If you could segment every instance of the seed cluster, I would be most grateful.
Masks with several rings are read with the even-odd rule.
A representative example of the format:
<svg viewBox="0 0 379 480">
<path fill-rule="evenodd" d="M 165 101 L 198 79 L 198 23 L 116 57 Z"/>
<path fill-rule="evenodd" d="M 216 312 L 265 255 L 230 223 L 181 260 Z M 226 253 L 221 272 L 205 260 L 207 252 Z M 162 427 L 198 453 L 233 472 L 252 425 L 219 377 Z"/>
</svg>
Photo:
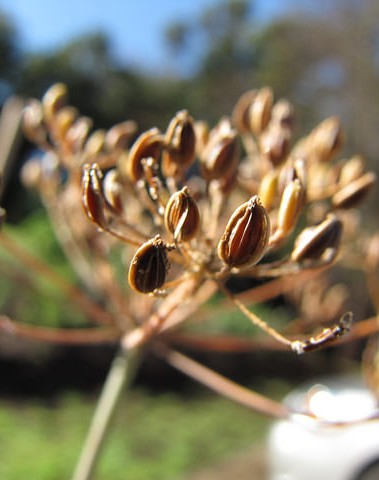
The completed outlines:
<svg viewBox="0 0 379 480">
<path fill-rule="evenodd" d="M 226 281 L 236 276 L 257 277 L 278 277 L 302 270 L 329 266 L 343 248 L 343 228 L 347 211 L 361 202 L 375 182 L 375 174 L 365 171 L 363 158 L 357 155 L 345 160 L 335 160 L 344 142 L 340 121 L 335 117 L 326 119 L 305 136 L 295 141 L 294 107 L 285 98 L 275 101 L 272 90 L 267 87 L 247 92 L 239 98 L 229 117 L 224 117 L 213 127 L 194 119 L 187 110 L 178 111 L 164 131 L 154 128 L 138 134 L 134 121 L 125 121 L 107 130 L 92 130 L 92 122 L 68 103 L 66 86 L 57 83 L 49 89 L 41 101 L 33 100 L 25 107 L 24 130 L 30 139 L 47 152 L 43 159 L 32 159 L 25 164 L 21 175 L 26 185 L 37 187 L 45 204 L 71 234 L 61 240 L 83 280 L 109 301 L 124 333 L 156 311 L 166 296 L 166 311 L 180 310 L 187 301 L 202 303 L 196 296 L 203 286 L 211 282 L 227 294 Z M 133 290 L 120 289 L 110 255 L 121 245 L 123 250 L 118 257 L 125 271 L 124 276 Z M 131 301 L 133 291 L 148 295 L 146 302 Z M 298 351 L 299 347 L 279 334 L 275 337 Z M 263 327 L 270 335 L 273 329 Z"/>
</svg>

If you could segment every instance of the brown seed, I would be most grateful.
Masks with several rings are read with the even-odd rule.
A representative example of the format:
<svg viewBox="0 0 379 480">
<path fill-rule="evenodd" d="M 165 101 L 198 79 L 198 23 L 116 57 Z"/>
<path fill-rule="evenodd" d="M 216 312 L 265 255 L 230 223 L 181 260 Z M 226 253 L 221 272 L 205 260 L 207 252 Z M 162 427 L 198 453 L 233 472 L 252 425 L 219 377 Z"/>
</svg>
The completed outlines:
<svg viewBox="0 0 379 480">
<path fill-rule="evenodd" d="M 175 237 L 173 238 L 179 242 L 188 241 L 196 236 L 200 223 L 200 217 L 199 210 L 195 201 L 191 196 L 187 187 L 186 186 L 181 190 L 174 193 L 171 197 L 166 207 L 165 214 L 165 221 L 166 229 Z"/>
<path fill-rule="evenodd" d="M 68 128 L 65 139 L 65 143 L 71 152 L 75 153 L 80 151 L 88 137 L 90 131 L 92 126 L 92 120 L 88 117 L 81 116 Z"/>
<path fill-rule="evenodd" d="M 270 162 L 274 167 L 281 165 L 286 159 L 287 154 L 289 149 L 290 139 L 290 131 L 277 125 L 274 125 L 269 127 L 266 131 L 264 131 L 260 138 L 260 148 L 261 152 Z"/>
<path fill-rule="evenodd" d="M 105 216 L 105 202 L 101 182 L 102 174 L 99 168 L 96 164 L 90 165 L 86 164 L 83 168 L 82 189 L 82 198 L 84 209 L 88 217 L 95 223 L 103 229 L 107 224 Z"/>
<path fill-rule="evenodd" d="M 265 209 L 261 204 L 257 196 L 253 196 L 249 201 L 237 208 L 230 218 L 224 233 L 221 238 L 218 245 L 218 254 L 222 261 L 231 267 L 236 267 L 255 264 L 262 258 L 268 243 L 270 231 L 269 217 Z"/>
<path fill-rule="evenodd" d="M 233 125 L 237 128 L 239 132 L 244 133 L 248 133 L 250 130 L 249 109 L 257 93 L 257 90 L 249 90 L 239 97 L 236 103 L 232 113 L 232 119 Z"/>
<path fill-rule="evenodd" d="M 299 179 L 297 177 L 285 187 L 279 208 L 277 224 L 278 229 L 282 234 L 287 235 L 292 231 L 296 224 L 297 220 L 305 201 L 305 190 Z"/>
<path fill-rule="evenodd" d="M 24 109 L 23 114 L 23 121 L 22 125 L 24 134 L 32 141 L 38 144 L 41 143 L 45 143 L 47 138 L 47 131 L 44 122 L 43 112 L 42 105 L 39 101 L 35 100 L 30 100 L 27 104 Z"/>
<path fill-rule="evenodd" d="M 298 262 L 306 260 L 314 260 L 321 259 L 328 251 L 331 255 L 333 259 L 337 253 L 342 233 L 342 222 L 333 214 L 329 214 L 324 221 L 318 225 L 304 229 L 296 239 L 294 249 L 291 255 L 291 259 Z"/>
<path fill-rule="evenodd" d="M 160 132 L 157 128 L 153 128 L 140 135 L 130 150 L 128 157 L 127 168 L 127 172 L 129 179 L 135 182 L 141 179 L 144 173 L 142 162 L 142 160 L 152 157 L 156 161 L 158 161 L 163 147 L 163 138 Z"/>
<path fill-rule="evenodd" d="M 352 208 L 359 204 L 367 195 L 373 186 L 376 180 L 376 175 L 372 172 L 368 172 L 349 184 L 344 187 L 335 194 L 332 198 L 332 204 L 334 208 L 341 209 L 347 209 Z"/>
<path fill-rule="evenodd" d="M 102 183 L 102 187 L 105 198 L 111 207 L 118 213 L 122 213 L 123 209 L 123 203 L 122 186 L 120 182 L 120 176 L 118 170 L 115 168 L 109 170 L 104 176 Z"/>
<path fill-rule="evenodd" d="M 193 120 L 186 110 L 183 110 L 178 112 L 170 122 L 164 139 L 165 145 L 162 157 L 162 168 L 165 175 L 170 176 L 173 170 L 187 168 L 192 164 L 195 159 L 196 140 Z"/>
<path fill-rule="evenodd" d="M 267 172 L 262 179 L 259 186 L 259 191 L 258 195 L 262 203 L 266 210 L 270 210 L 274 204 L 276 199 L 278 184 L 278 171 L 273 169 Z"/>
<path fill-rule="evenodd" d="M 268 125 L 270 121 L 272 108 L 273 104 L 273 94 L 271 88 L 265 87 L 259 90 L 253 100 L 249 109 L 250 126 L 251 130 L 254 134 L 258 136 L 265 130 Z"/>
<path fill-rule="evenodd" d="M 340 121 L 337 117 L 329 117 L 317 126 L 309 135 L 309 141 L 310 155 L 318 161 L 325 162 L 329 161 L 341 148 L 343 143 L 343 136 L 342 127 Z"/>
<path fill-rule="evenodd" d="M 201 165 L 204 177 L 208 180 L 224 178 L 228 176 L 230 172 L 234 170 L 239 158 L 239 145 L 236 130 L 232 128 L 229 119 L 223 119 L 211 133 L 209 140 L 201 155 Z"/>
<path fill-rule="evenodd" d="M 108 130 L 105 136 L 105 141 L 106 147 L 109 151 L 118 150 L 122 150 L 126 148 L 129 144 L 131 140 L 137 129 L 137 123 L 131 120 L 128 120 L 117 124 Z"/>
<path fill-rule="evenodd" d="M 275 103 L 272 109 L 272 115 L 271 122 L 287 129 L 292 130 L 294 126 L 295 118 L 294 109 L 292 105 L 287 99 L 281 99 Z"/>
<path fill-rule="evenodd" d="M 131 287 L 135 290 L 142 293 L 150 293 L 162 287 L 165 281 L 167 273 L 169 269 L 169 263 L 167 255 L 167 248 L 162 239 L 158 235 L 153 239 L 149 240 L 140 247 L 135 254 L 131 262 L 128 275 L 128 280 Z"/>
</svg>

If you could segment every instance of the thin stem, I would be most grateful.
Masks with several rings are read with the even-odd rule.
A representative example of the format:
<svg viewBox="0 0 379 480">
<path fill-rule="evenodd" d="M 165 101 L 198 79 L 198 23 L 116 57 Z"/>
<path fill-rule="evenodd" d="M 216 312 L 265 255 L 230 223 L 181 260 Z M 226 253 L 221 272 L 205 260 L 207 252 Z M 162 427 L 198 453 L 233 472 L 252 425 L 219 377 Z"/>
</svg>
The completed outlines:
<svg viewBox="0 0 379 480">
<path fill-rule="evenodd" d="M 217 283 L 220 289 L 237 307 L 246 317 L 250 319 L 252 323 L 260 328 L 269 335 L 274 338 L 280 343 L 292 349 L 293 342 L 289 339 L 281 334 L 275 329 L 271 327 L 264 321 L 252 312 L 238 299 L 220 282 Z"/>
<path fill-rule="evenodd" d="M 72 480 L 90 480 L 94 472 L 115 410 L 122 391 L 125 385 L 130 384 L 135 372 L 137 363 L 136 351 L 129 352 L 121 348 L 114 359 L 109 372 L 96 408 L 86 439 L 73 475 Z"/>
<path fill-rule="evenodd" d="M 46 280 L 52 283 L 59 291 L 67 296 L 72 302 L 76 304 L 95 321 L 105 324 L 113 324 L 113 317 L 99 306 L 89 297 L 83 292 L 68 282 L 65 278 L 61 276 L 46 263 L 30 253 L 13 239 L 7 235 L 2 231 L 0 235 L 0 245 L 2 246 L 21 263 L 35 273 L 37 273 Z"/>
<path fill-rule="evenodd" d="M 188 357 L 174 350 L 168 348 L 162 344 L 154 345 L 154 352 L 161 357 L 162 357 L 172 366 L 183 373 L 216 392 L 244 406 L 271 417 L 286 418 L 290 412 L 285 406 L 275 401 L 241 386 Z"/>
<path fill-rule="evenodd" d="M 120 336 L 120 332 L 117 329 L 107 328 L 55 328 L 44 327 L 17 322 L 4 315 L 0 315 L 0 331 L 10 335 L 15 335 L 35 341 L 40 341 L 58 344 L 73 345 L 88 345 L 110 343 L 116 343 Z"/>
</svg>

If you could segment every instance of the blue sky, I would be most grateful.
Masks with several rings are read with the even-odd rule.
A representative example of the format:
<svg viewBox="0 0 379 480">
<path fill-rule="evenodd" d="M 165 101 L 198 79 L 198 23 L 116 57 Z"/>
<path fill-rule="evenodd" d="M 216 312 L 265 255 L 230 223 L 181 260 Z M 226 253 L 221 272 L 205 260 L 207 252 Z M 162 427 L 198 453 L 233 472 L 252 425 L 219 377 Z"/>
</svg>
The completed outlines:
<svg viewBox="0 0 379 480">
<path fill-rule="evenodd" d="M 28 51 L 44 51 L 64 45 L 67 41 L 83 34 L 101 30 L 109 35 L 115 56 L 123 64 L 136 65 L 146 70 L 163 69 L 169 68 L 169 59 L 163 38 L 163 32 L 166 26 L 178 19 L 195 17 L 208 6 L 217 4 L 221 0 L 170 0 L 166 1 L 154 0 L 65 0 L 61 1 L 47 0 L 0 0 L 0 10 L 6 13 L 16 27 L 22 47 Z M 261 0 L 256 2 L 256 11 L 259 18 L 265 20 L 282 11 L 290 2 L 283 0 Z"/>
</svg>

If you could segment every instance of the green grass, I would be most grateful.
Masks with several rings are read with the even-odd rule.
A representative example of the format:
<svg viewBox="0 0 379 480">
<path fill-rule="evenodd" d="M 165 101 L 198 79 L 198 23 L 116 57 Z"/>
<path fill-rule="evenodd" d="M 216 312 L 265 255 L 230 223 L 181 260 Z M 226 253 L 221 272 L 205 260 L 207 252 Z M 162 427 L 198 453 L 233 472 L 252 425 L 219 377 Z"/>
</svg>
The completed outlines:
<svg viewBox="0 0 379 480">
<path fill-rule="evenodd" d="M 264 418 L 216 396 L 208 395 L 189 400 L 174 394 L 150 396 L 138 391 L 132 391 L 127 402 L 123 400 L 118 410 L 112 430 L 100 461 L 96 479 L 130 480 L 159 480 L 178 479 L 190 472 L 218 461 L 263 439 L 268 423 Z M 77 396 L 65 396 L 53 407 L 37 403 L 0 402 L 0 479 L 5 480 L 68 480 L 72 472 L 94 408 L 94 399 Z"/>
</svg>

